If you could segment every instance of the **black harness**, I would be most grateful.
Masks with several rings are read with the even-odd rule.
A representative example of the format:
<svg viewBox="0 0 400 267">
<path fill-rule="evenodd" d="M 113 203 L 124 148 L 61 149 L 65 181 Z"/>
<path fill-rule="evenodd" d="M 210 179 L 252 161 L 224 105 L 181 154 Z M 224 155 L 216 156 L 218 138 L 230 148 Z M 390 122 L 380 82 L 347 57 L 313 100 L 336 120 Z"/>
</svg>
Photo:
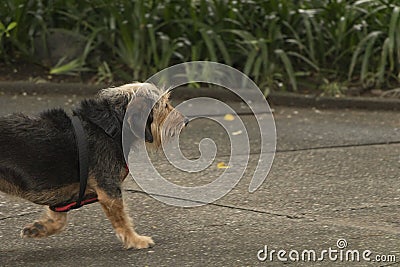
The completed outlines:
<svg viewBox="0 0 400 267">
<path fill-rule="evenodd" d="M 77 209 L 85 205 L 97 202 L 98 200 L 97 196 L 84 199 L 87 184 L 89 169 L 88 144 L 81 120 L 75 115 L 71 117 L 71 121 L 73 126 L 77 151 L 78 151 L 79 167 L 80 187 L 78 199 L 76 202 L 68 203 L 63 203 L 52 206 L 50 206 L 50 209 L 56 212 L 67 212 L 73 209 Z M 119 121 L 116 117 L 116 121 L 113 123 L 104 124 L 99 121 L 95 121 L 91 120 L 91 122 L 95 124 L 99 127 L 104 130 L 105 133 L 115 141 L 120 143 L 121 149 L 122 151 L 122 145 L 119 139 L 122 135 L 121 128 L 119 124 Z"/>
<path fill-rule="evenodd" d="M 72 209 L 76 209 L 86 204 L 93 203 L 99 200 L 96 198 L 98 197 L 85 200 L 84 199 L 87 184 L 89 167 L 88 149 L 88 145 L 84 130 L 82 124 L 80 120 L 77 116 L 72 116 L 71 121 L 74 129 L 75 141 L 78 153 L 78 159 L 80 183 L 80 187 L 78 199 L 76 202 L 68 203 L 64 203 L 58 204 L 54 206 L 50 206 L 50 209 L 57 212 L 66 212 Z"/>
</svg>

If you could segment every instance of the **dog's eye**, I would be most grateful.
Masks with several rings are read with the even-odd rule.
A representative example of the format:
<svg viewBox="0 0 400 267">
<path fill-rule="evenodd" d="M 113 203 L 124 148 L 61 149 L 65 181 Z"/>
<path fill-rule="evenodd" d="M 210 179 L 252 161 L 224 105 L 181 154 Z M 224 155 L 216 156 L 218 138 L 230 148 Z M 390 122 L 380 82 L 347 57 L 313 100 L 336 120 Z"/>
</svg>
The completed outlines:
<svg viewBox="0 0 400 267">
<path fill-rule="evenodd" d="M 168 104 L 165 104 L 165 108 L 168 108 Z"/>
</svg>

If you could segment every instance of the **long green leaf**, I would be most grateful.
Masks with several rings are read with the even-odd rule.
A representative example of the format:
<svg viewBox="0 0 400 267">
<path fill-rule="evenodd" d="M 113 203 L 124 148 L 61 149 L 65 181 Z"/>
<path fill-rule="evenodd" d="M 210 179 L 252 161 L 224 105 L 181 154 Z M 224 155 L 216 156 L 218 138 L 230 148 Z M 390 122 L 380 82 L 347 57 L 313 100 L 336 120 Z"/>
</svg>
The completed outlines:
<svg viewBox="0 0 400 267">
<path fill-rule="evenodd" d="M 302 60 L 310 66 L 315 70 L 319 72 L 320 70 L 320 68 L 310 60 L 304 56 L 296 52 L 288 51 L 290 52 L 287 52 L 288 55 L 296 57 Z"/>
<path fill-rule="evenodd" d="M 399 6 L 394 6 L 389 26 L 389 31 L 388 35 L 389 41 L 388 47 L 389 51 L 390 71 L 391 69 L 393 71 L 395 63 L 394 46 L 395 48 L 396 39 L 396 35 L 400 35 L 399 31 L 400 29 L 400 22 L 399 18 L 400 8 Z M 396 44 L 399 46 L 400 48 L 400 44 Z"/>
<path fill-rule="evenodd" d="M 152 54 L 152 58 L 154 59 L 154 64 L 157 66 L 159 66 L 160 61 L 158 55 L 156 39 L 156 36 L 155 31 L 153 25 L 149 24 L 147 27 L 150 41 Z"/>
<path fill-rule="evenodd" d="M 361 40 L 357 46 L 356 50 L 354 52 L 352 57 L 348 74 L 348 78 L 350 81 L 354 70 L 357 63 L 357 60 L 359 55 L 364 48 L 365 44 L 371 39 L 374 39 L 382 32 L 378 31 L 374 31 L 370 33 L 365 37 Z"/>
<path fill-rule="evenodd" d="M 305 13 L 304 15 L 304 24 L 306 32 L 308 46 L 307 47 L 312 61 L 315 61 L 315 55 L 314 44 L 313 35 L 311 27 L 311 24 L 307 15 Z"/>
<path fill-rule="evenodd" d="M 208 50 L 208 54 L 211 61 L 215 61 L 216 62 L 218 61 L 215 49 L 212 41 L 210 35 L 212 35 L 215 33 L 213 32 L 209 32 L 204 29 L 201 29 L 200 32 L 206 45 Z"/>
<path fill-rule="evenodd" d="M 384 76 L 387 63 L 387 59 L 389 52 L 389 38 L 386 38 L 383 45 L 381 55 L 380 62 L 378 66 L 377 81 L 378 79 L 378 86 L 380 86 L 383 84 L 384 80 Z"/>
<path fill-rule="evenodd" d="M 81 71 L 88 70 L 82 67 L 83 64 L 81 60 L 79 59 L 75 59 L 65 64 L 58 66 L 55 67 L 50 70 L 50 74 L 74 74 L 78 71 Z M 62 61 L 63 60 L 59 61 L 62 62 Z"/>
<path fill-rule="evenodd" d="M 298 91 L 297 86 L 295 75 L 292 64 L 289 58 L 285 52 L 281 49 L 276 49 L 275 52 L 280 58 L 283 63 L 284 66 L 287 74 L 292 85 L 294 91 Z"/>
<path fill-rule="evenodd" d="M 247 55 L 247 59 L 244 66 L 244 72 L 246 75 L 250 75 L 251 71 L 254 66 L 255 59 L 257 55 L 258 54 L 256 49 L 254 49 Z"/>
<path fill-rule="evenodd" d="M 215 41 L 221 53 L 225 63 L 231 66 L 232 62 L 228 49 L 225 44 L 221 37 L 218 35 L 215 36 Z"/>
<path fill-rule="evenodd" d="M 364 82 L 368 72 L 368 66 L 370 58 L 371 58 L 372 50 L 374 46 L 376 40 L 379 34 L 375 34 L 369 41 L 366 47 L 365 52 L 363 56 L 362 64 L 361 69 L 361 82 Z"/>
</svg>

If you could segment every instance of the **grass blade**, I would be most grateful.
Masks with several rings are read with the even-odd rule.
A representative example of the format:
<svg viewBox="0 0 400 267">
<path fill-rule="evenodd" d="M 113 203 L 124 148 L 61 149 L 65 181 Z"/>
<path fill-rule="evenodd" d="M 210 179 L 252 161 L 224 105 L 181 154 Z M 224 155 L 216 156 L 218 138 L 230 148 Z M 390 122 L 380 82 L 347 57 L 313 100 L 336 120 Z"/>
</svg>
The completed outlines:
<svg viewBox="0 0 400 267">
<path fill-rule="evenodd" d="M 255 59 L 258 53 L 257 53 L 256 49 L 253 49 L 248 55 L 246 62 L 244 66 L 244 68 L 243 72 L 247 75 L 249 76 L 252 69 L 254 65 Z"/>
<path fill-rule="evenodd" d="M 399 19 L 400 7 L 396 6 L 393 10 L 389 26 L 389 31 L 388 35 L 389 41 L 388 47 L 389 51 L 390 69 L 391 70 L 393 70 L 395 65 L 394 61 L 395 61 L 394 49 L 396 41 L 396 31 L 398 36 L 399 35 L 400 23 L 398 23 Z M 397 45 L 400 46 L 400 44 Z"/>
<path fill-rule="evenodd" d="M 211 61 L 218 62 L 217 56 L 216 53 L 215 48 L 211 39 L 210 36 L 210 35 L 214 33 L 210 30 L 206 31 L 205 29 L 201 29 L 200 32 L 202 36 L 208 50 L 208 55 Z"/>
<path fill-rule="evenodd" d="M 370 39 L 375 38 L 376 38 L 377 35 L 381 33 L 381 32 L 378 31 L 374 31 L 370 33 L 360 41 L 355 50 L 352 57 L 348 74 L 348 79 L 351 80 L 357 61 L 359 55 L 363 49 L 365 45 Z"/>
<path fill-rule="evenodd" d="M 298 91 L 295 75 L 292 64 L 289 58 L 285 52 L 281 49 L 276 49 L 274 52 L 277 54 L 283 63 L 284 66 L 287 74 L 292 85 L 294 91 Z"/>
<path fill-rule="evenodd" d="M 373 34 L 369 40 L 364 53 L 362 62 L 361 71 L 361 82 L 364 82 L 368 72 L 368 66 L 369 60 L 371 57 L 373 47 L 377 38 L 380 33 L 378 32 L 375 33 L 377 34 Z"/>
<path fill-rule="evenodd" d="M 288 51 L 290 52 L 287 52 L 288 55 L 296 57 L 302 60 L 310 66 L 316 71 L 319 72 L 320 70 L 320 68 L 310 60 L 304 56 L 296 52 Z"/>
<path fill-rule="evenodd" d="M 215 41 L 221 53 L 225 63 L 229 65 L 232 65 L 232 61 L 228 50 L 225 44 L 222 40 L 220 36 L 218 35 L 216 36 L 215 37 Z"/>
<path fill-rule="evenodd" d="M 389 38 L 386 38 L 383 45 L 381 55 L 380 62 L 378 66 L 377 75 L 377 85 L 380 86 L 383 84 L 384 80 L 384 76 L 387 63 L 387 59 L 389 52 Z"/>
</svg>

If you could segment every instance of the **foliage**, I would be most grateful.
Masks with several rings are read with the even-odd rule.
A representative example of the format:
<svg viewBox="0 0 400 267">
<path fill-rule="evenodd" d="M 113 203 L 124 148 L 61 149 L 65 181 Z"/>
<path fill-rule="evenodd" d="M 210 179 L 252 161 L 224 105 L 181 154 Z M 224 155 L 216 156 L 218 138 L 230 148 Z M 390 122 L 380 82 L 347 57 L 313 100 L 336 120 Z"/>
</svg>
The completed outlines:
<svg viewBox="0 0 400 267">
<path fill-rule="evenodd" d="M 159 70 L 177 63 L 195 60 L 210 60 L 228 64 L 244 72 L 266 89 L 287 89 L 296 90 L 300 87 L 320 89 L 326 92 L 340 84 L 347 88 L 353 86 L 388 88 L 398 87 L 400 79 L 400 7 L 397 0 L 301 0 L 297 1 L 281 0 L 159 0 L 140 1 L 136 0 L 3 0 L 0 4 L 0 56 L 2 60 L 23 58 L 40 63 L 37 54 L 37 40 L 49 38 L 51 30 L 61 28 L 84 37 L 86 44 L 79 55 L 72 59 L 63 58 L 56 65 L 48 66 L 51 73 L 77 73 L 83 71 L 97 72 L 100 81 L 115 79 L 130 81 L 135 80 L 144 80 Z"/>
</svg>

